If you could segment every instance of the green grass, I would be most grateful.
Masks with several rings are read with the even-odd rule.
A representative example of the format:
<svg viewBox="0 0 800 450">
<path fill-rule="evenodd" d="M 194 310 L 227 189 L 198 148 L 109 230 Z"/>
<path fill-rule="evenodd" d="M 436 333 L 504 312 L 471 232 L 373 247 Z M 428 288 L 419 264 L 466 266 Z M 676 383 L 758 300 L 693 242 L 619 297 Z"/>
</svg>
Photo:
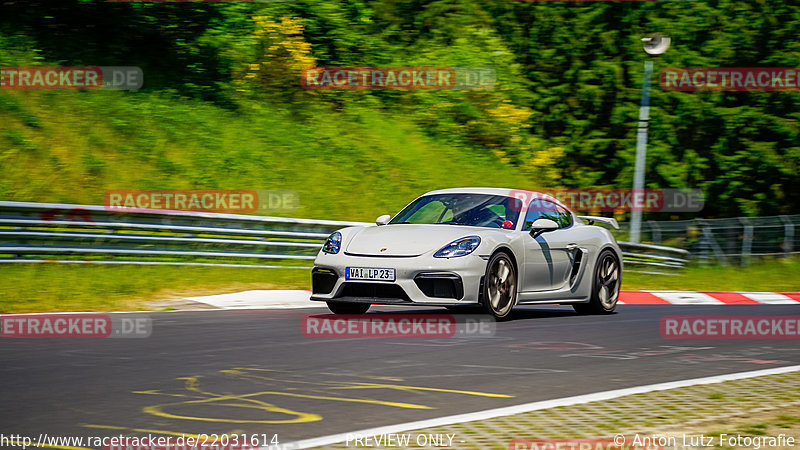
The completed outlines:
<svg viewBox="0 0 800 450">
<path fill-rule="evenodd" d="M 778 415 L 775 421 L 775 425 L 782 428 L 789 428 L 796 424 L 800 424 L 800 417 L 798 417 L 782 414 L 783 415 Z"/>
<path fill-rule="evenodd" d="M 767 434 L 766 430 L 770 424 L 755 424 L 747 427 L 742 430 L 749 435 L 756 436 L 762 436 Z"/>
<path fill-rule="evenodd" d="M 145 305 L 148 300 L 176 299 L 196 295 L 209 295 L 255 289 L 308 289 L 310 285 L 310 274 L 307 270 L 176 266 L 147 266 L 64 264 L 49 263 L 45 264 L 4 264 L 0 273 L 0 313 L 40 312 L 49 311 L 101 311 L 153 309 Z"/>
<path fill-rule="evenodd" d="M 0 313 L 58 311 L 102 311 L 152 309 L 145 304 L 152 300 L 177 299 L 190 296 L 219 294 L 254 289 L 310 289 L 310 274 L 308 270 L 290 269 L 227 268 L 179 266 L 150 266 L 63 264 L 4 264 L 0 273 Z M 795 277 L 799 269 L 797 261 L 771 261 L 747 268 L 729 267 L 690 268 L 680 276 L 657 276 L 628 273 L 624 275 L 623 290 L 654 289 L 742 291 L 800 291 L 800 286 Z"/>
<path fill-rule="evenodd" d="M 102 204 L 104 191 L 119 189 L 248 189 L 293 190 L 299 194 L 299 208 L 283 215 L 308 218 L 373 221 L 380 214 L 396 212 L 416 196 L 436 188 L 482 185 L 526 188 L 541 184 L 542 180 L 524 176 L 521 169 L 503 162 L 486 148 L 479 151 L 451 141 L 447 135 L 435 139 L 424 133 L 412 117 L 352 102 L 336 107 L 311 103 L 298 111 L 288 111 L 283 105 L 252 101 L 235 113 L 202 101 L 143 92 L 28 92 L 0 91 L 0 196 L 1 200 L 90 204 Z"/>
</svg>

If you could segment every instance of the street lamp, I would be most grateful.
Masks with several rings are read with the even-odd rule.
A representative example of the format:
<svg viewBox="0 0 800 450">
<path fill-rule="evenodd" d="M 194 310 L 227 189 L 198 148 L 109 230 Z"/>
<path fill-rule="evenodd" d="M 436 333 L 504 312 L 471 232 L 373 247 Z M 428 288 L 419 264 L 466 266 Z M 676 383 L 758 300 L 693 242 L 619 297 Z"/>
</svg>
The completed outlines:
<svg viewBox="0 0 800 450">
<path fill-rule="evenodd" d="M 649 89 L 653 65 L 652 60 L 648 59 L 644 61 L 644 74 L 642 86 L 641 102 L 637 134 L 637 142 L 635 168 L 633 187 L 634 200 L 637 194 L 643 193 L 644 185 L 644 175 L 649 117 Z M 659 33 L 653 33 L 642 39 L 645 52 L 651 55 L 663 54 L 668 48 L 670 44 L 670 38 Z M 634 202 L 632 206 L 632 212 L 630 232 L 630 241 L 638 244 L 640 240 L 641 220 L 642 213 L 641 205 Z"/>
</svg>

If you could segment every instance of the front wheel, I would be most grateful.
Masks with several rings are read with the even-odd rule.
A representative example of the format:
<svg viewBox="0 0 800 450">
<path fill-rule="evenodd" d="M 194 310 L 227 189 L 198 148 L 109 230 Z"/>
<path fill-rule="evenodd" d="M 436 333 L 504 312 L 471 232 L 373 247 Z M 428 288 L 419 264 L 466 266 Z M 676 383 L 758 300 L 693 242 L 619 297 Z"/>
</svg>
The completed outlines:
<svg viewBox="0 0 800 450">
<path fill-rule="evenodd" d="M 336 302 L 338 301 L 326 301 L 327 305 L 331 312 L 335 314 L 363 314 L 372 306 L 368 303 Z"/>
<path fill-rule="evenodd" d="M 516 302 L 517 292 L 517 285 L 516 272 L 513 263 L 507 254 L 501 252 L 495 254 L 489 261 L 484 281 L 483 304 L 485 310 L 499 320 L 504 320 L 508 318 Z"/>
<path fill-rule="evenodd" d="M 575 311 L 581 314 L 609 314 L 613 312 L 616 306 L 619 295 L 621 280 L 621 269 L 618 258 L 611 250 L 605 250 L 599 255 L 594 273 L 591 298 L 588 303 L 573 304 Z"/>
</svg>

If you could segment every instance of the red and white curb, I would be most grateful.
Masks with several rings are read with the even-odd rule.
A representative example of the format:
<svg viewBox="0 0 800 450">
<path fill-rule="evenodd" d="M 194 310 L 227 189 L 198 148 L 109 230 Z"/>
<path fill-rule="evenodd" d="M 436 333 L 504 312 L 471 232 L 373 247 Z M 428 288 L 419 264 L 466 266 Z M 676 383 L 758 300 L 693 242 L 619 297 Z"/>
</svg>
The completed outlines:
<svg viewBox="0 0 800 450">
<path fill-rule="evenodd" d="M 800 293 L 746 292 L 686 291 L 621 291 L 618 303 L 622 305 L 665 305 L 669 304 L 680 305 L 800 305 Z M 252 290 L 233 293 L 207 296 L 191 297 L 181 299 L 204 304 L 206 308 L 200 309 L 191 307 L 171 310 L 168 312 L 236 310 L 272 310 L 318 308 L 325 306 L 324 302 L 310 301 L 310 290 Z M 21 313 L 15 315 L 30 314 L 34 315 L 71 314 L 97 314 L 89 311 L 81 312 Z M 163 310 L 117 311 L 110 313 L 133 314 L 163 312 Z"/>
<path fill-rule="evenodd" d="M 623 304 L 638 305 L 645 304 L 649 305 L 660 304 L 691 305 L 695 304 L 704 305 L 744 305 L 767 304 L 800 304 L 800 293 L 748 292 L 689 291 L 621 291 L 618 303 Z"/>
<path fill-rule="evenodd" d="M 800 304 L 800 293 L 746 292 L 686 291 L 622 291 L 620 295 L 619 304 L 636 305 L 651 305 L 664 304 L 687 305 L 742 305 L 773 304 Z M 290 309 L 322 307 L 325 303 L 310 301 L 310 291 L 304 290 L 253 290 L 235 293 L 197 297 L 192 297 L 184 299 L 203 303 L 221 309 Z"/>
<path fill-rule="evenodd" d="M 249 290 L 235 293 L 185 298 L 184 300 L 198 302 L 218 308 L 223 309 L 286 309 L 311 308 L 325 306 L 324 303 L 309 300 L 311 293 L 309 290 Z"/>
</svg>

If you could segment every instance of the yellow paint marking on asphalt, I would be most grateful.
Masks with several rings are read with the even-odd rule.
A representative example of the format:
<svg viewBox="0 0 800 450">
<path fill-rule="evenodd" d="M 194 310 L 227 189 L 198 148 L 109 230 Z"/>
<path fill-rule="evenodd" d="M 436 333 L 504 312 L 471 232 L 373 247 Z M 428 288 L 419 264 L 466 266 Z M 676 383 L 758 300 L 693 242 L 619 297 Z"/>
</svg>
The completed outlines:
<svg viewBox="0 0 800 450">
<path fill-rule="evenodd" d="M 280 383 L 288 383 L 334 387 L 348 384 L 348 382 L 326 381 L 312 381 L 290 380 L 279 379 L 251 374 L 233 369 L 235 370 L 221 370 L 220 372 L 226 375 L 237 377 L 244 379 L 252 380 L 267 381 L 267 382 L 272 381 Z M 262 383 L 266 385 L 271 383 Z"/>
<path fill-rule="evenodd" d="M 83 424 L 81 424 L 82 427 L 89 428 L 113 429 L 116 430 L 129 430 L 129 428 L 127 427 L 115 426 L 105 425 Z"/>
<path fill-rule="evenodd" d="M 245 396 L 258 395 L 278 395 L 294 397 L 328 400 L 348 402 L 364 403 L 412 409 L 435 409 L 435 408 L 423 405 L 399 402 L 394 402 L 370 399 L 363 399 L 343 397 L 320 396 L 316 395 L 291 393 L 287 392 L 264 391 L 259 393 L 245 394 Z"/>
<path fill-rule="evenodd" d="M 261 395 L 264 393 L 256 393 L 240 395 L 222 395 L 204 391 L 200 388 L 199 377 L 182 377 L 178 380 L 184 380 L 184 386 L 187 390 L 201 394 L 207 397 L 199 399 L 181 402 L 160 404 L 143 408 L 144 413 L 166 418 L 209 422 L 283 424 L 312 422 L 322 420 L 320 415 L 294 411 L 248 397 Z M 269 413 L 285 414 L 296 418 L 284 420 L 242 420 L 186 416 L 168 413 L 162 410 L 166 407 L 196 404 L 205 404 L 232 400 L 245 403 L 224 403 L 219 405 L 244 408 L 259 409 Z"/>
<path fill-rule="evenodd" d="M 314 393 L 286 392 L 297 388 L 284 387 L 285 391 L 263 391 L 240 394 L 219 394 L 202 390 L 199 376 L 180 377 L 176 379 L 184 381 L 184 389 L 197 395 L 166 393 L 159 390 L 149 390 L 133 391 L 133 393 L 149 395 L 160 395 L 187 398 L 183 401 L 165 403 L 143 407 L 142 412 L 146 414 L 164 418 L 206 422 L 233 423 L 288 424 L 313 422 L 323 420 L 321 415 L 291 410 L 254 398 L 261 396 L 280 396 L 377 405 L 409 409 L 436 409 L 425 405 L 365 398 L 344 397 L 337 395 L 328 395 L 324 390 L 386 389 L 404 392 L 436 392 L 496 398 L 511 398 L 515 396 L 510 395 L 471 391 L 380 383 L 335 381 L 322 381 L 286 380 L 256 375 L 251 372 L 294 373 L 280 370 L 241 367 L 218 371 L 224 375 L 267 384 L 277 383 L 322 386 L 315 389 L 311 387 L 305 391 Z M 248 410 L 257 410 L 263 413 L 291 416 L 285 419 L 241 419 L 189 416 L 168 412 L 167 409 L 192 407 L 204 406 L 244 408 Z M 342 376 L 388 380 L 403 380 L 398 378 L 340 374 Z M 333 373 L 321 372 L 320 375 L 337 375 Z"/>
<path fill-rule="evenodd" d="M 317 396 L 309 394 L 299 394 L 284 392 L 264 391 L 263 394 L 290 396 L 327 400 L 349 402 L 366 403 L 387 406 L 398 407 L 412 409 L 436 409 L 423 405 L 385 401 L 381 400 L 352 398 L 348 397 Z M 238 376 L 247 379 L 253 379 L 275 381 L 284 381 L 271 378 L 247 374 L 234 370 L 225 370 L 220 371 L 229 375 Z M 332 389 L 337 389 L 343 385 L 347 385 L 352 383 L 340 382 L 313 382 L 290 380 L 284 380 L 287 382 L 303 384 L 309 384 L 329 386 Z M 242 396 L 248 396 L 253 394 L 247 394 Z"/>
<path fill-rule="evenodd" d="M 412 386 L 396 385 L 370 383 L 352 382 L 350 386 L 341 387 L 340 389 L 392 389 L 404 391 L 427 391 L 451 393 L 487 397 L 504 398 L 513 398 L 513 395 L 498 394 L 472 391 L 457 390 L 425 387 Z"/>
<path fill-rule="evenodd" d="M 192 391 L 204 393 L 199 390 L 199 382 L 198 377 L 179 377 L 178 380 L 185 380 L 185 389 Z"/>
<path fill-rule="evenodd" d="M 323 372 L 321 372 L 318 374 L 325 375 L 341 376 L 363 378 L 380 380 L 389 381 L 405 381 L 404 378 L 391 377 L 381 376 L 359 375 L 358 374 L 340 373 L 342 374 Z"/>
<path fill-rule="evenodd" d="M 283 421 L 262 422 L 265 423 L 301 423 L 322 420 L 321 416 L 315 414 L 298 412 L 278 407 L 273 404 L 249 398 L 250 397 L 262 395 L 263 393 L 255 393 L 236 395 L 222 395 L 201 390 L 198 377 L 184 377 L 179 379 L 185 380 L 185 389 L 202 394 L 208 397 L 208 398 L 183 402 L 186 404 L 191 403 L 205 403 L 223 400 L 238 400 L 253 403 L 261 406 L 239 405 L 235 405 L 225 404 L 225 406 L 233 406 L 263 409 L 268 412 L 275 412 L 297 416 L 297 420 Z"/>
<path fill-rule="evenodd" d="M 324 375 L 342 376 L 374 379 L 390 381 L 404 381 L 403 378 L 381 376 L 365 375 L 354 374 L 346 373 L 348 374 L 338 373 L 320 372 L 317 374 Z M 232 370 L 241 370 L 264 371 L 275 372 L 290 373 L 294 373 L 291 371 L 287 371 L 271 369 L 253 368 L 241 367 L 237 367 Z"/>
<path fill-rule="evenodd" d="M 242 373 L 235 370 L 222 370 L 220 372 L 232 375 L 238 375 L 247 378 L 255 378 L 264 380 L 303 384 L 314 384 L 330 386 L 335 389 L 394 389 L 404 391 L 411 391 L 415 390 L 424 391 L 430 391 L 478 396 L 498 398 L 513 398 L 513 395 L 498 394 L 472 391 L 456 390 L 416 386 L 411 386 L 358 382 L 346 381 L 325 381 L 313 382 L 294 380 L 283 380 Z M 331 373 L 321 373 L 319 374 L 336 375 Z M 245 369 L 242 370 L 263 370 L 261 369 Z"/>
<path fill-rule="evenodd" d="M 226 375 L 237 376 L 246 379 L 253 379 L 265 381 L 273 381 L 281 383 L 309 384 L 314 385 L 328 386 L 332 387 L 352 384 L 352 382 L 342 381 L 311 381 L 291 380 L 281 379 L 251 374 L 241 370 L 235 369 L 229 370 L 221 370 L 220 372 Z"/>
<path fill-rule="evenodd" d="M 148 390 L 144 391 L 132 391 L 132 393 L 137 394 L 141 394 L 160 395 L 164 396 L 181 397 L 187 397 L 186 395 L 182 394 L 175 394 L 165 393 L 158 390 Z"/>
<path fill-rule="evenodd" d="M 257 368 L 237 367 L 236 367 L 232 369 L 235 370 L 249 370 L 258 371 L 273 372 L 290 373 L 294 373 L 293 371 L 283 370 L 271 369 Z"/>
<path fill-rule="evenodd" d="M 264 407 L 236 404 L 237 403 L 221 404 L 221 406 L 226 406 L 261 409 L 268 412 L 290 415 L 294 415 L 297 418 L 285 420 L 242 420 L 218 418 L 213 418 L 185 416 L 164 412 L 162 408 L 170 406 L 174 406 L 185 405 L 189 403 L 213 402 L 228 399 L 237 399 L 232 396 L 230 397 L 221 397 L 210 399 L 193 401 L 189 402 L 156 405 L 143 408 L 144 413 L 166 418 L 208 422 L 233 423 L 283 424 L 312 422 L 322 420 L 321 416 L 315 414 L 298 412 L 278 407 L 268 404 Z"/>
<path fill-rule="evenodd" d="M 411 409 L 434 409 L 424 405 L 367 399 L 360 399 L 341 397 L 324 396 L 272 391 L 264 391 L 239 395 L 220 395 L 205 399 L 163 404 L 145 407 L 142 412 L 160 417 L 175 419 L 230 423 L 253 423 L 276 424 L 304 423 L 322 420 L 322 417 L 316 414 L 293 411 L 253 399 L 248 397 L 267 395 L 273 395 L 347 402 L 372 404 Z M 279 420 L 247 420 L 185 416 L 165 412 L 163 409 L 167 407 L 186 405 L 211 404 L 215 406 L 222 406 L 258 409 L 266 412 L 293 415 L 295 419 Z M 235 402 L 251 402 L 255 405 L 244 404 Z M 227 401 L 234 401 L 232 404 Z"/>
</svg>

